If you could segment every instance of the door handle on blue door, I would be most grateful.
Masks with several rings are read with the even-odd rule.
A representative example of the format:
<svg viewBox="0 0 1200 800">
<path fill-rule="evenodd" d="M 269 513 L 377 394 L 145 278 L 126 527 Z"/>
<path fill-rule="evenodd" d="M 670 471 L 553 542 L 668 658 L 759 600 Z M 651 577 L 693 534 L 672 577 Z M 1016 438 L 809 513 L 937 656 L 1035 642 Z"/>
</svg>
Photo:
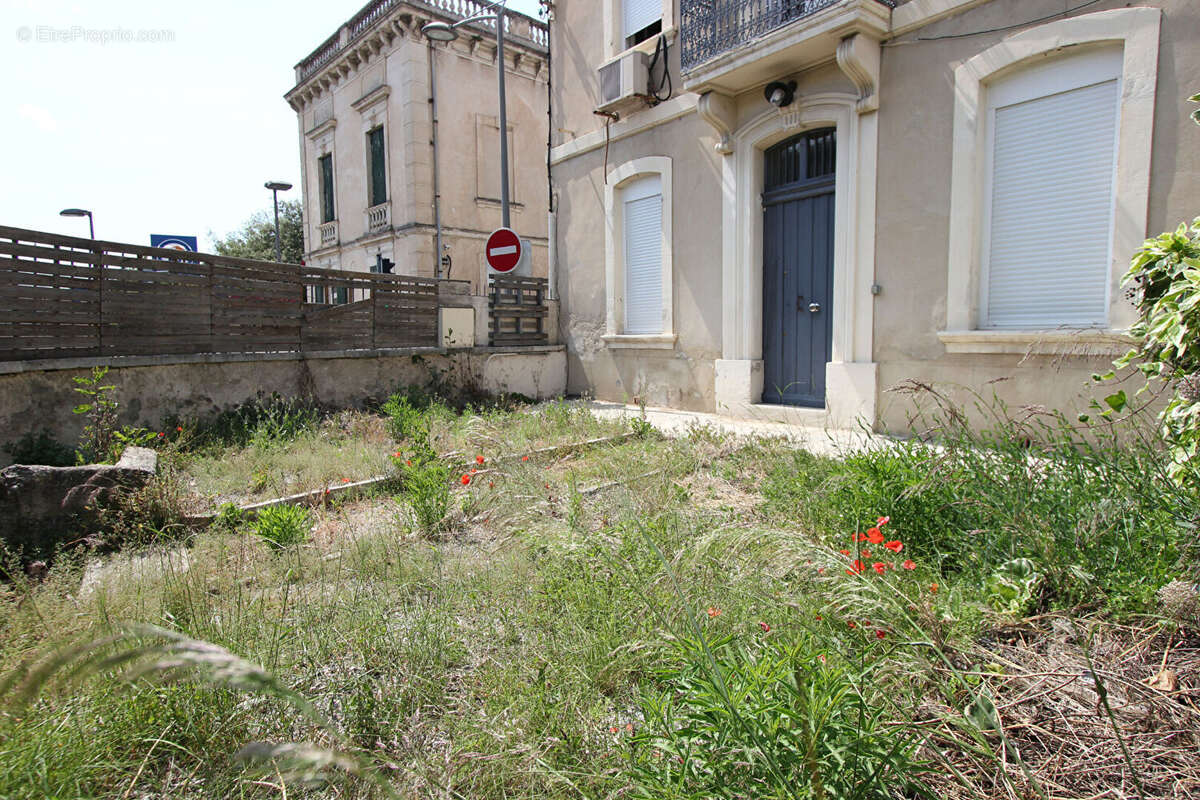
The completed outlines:
<svg viewBox="0 0 1200 800">
<path fill-rule="evenodd" d="M 811 302 L 808 307 L 810 312 L 815 313 L 819 312 L 822 308 L 818 302 Z"/>
</svg>

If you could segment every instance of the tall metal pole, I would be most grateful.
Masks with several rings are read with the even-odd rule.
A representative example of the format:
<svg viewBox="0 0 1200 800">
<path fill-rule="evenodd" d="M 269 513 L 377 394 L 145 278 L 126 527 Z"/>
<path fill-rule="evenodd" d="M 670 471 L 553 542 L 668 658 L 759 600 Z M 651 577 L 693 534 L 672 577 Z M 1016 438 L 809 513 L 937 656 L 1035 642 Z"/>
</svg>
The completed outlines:
<svg viewBox="0 0 1200 800">
<path fill-rule="evenodd" d="M 92 212 L 88 211 L 87 214 L 89 221 L 89 227 L 90 237 L 94 242 L 95 238 L 94 227 L 94 222 Z"/>
<path fill-rule="evenodd" d="M 434 41 L 429 39 L 428 46 L 431 120 L 431 141 L 433 161 L 432 170 L 433 192 L 433 206 L 436 237 L 434 260 L 435 278 L 442 278 L 443 234 L 440 213 L 438 134 L 438 117 L 436 87 L 435 52 Z"/>
<path fill-rule="evenodd" d="M 496 14 L 497 36 L 497 55 L 499 102 L 499 111 L 501 178 L 502 227 L 510 228 L 508 147 L 507 134 L 504 43 L 505 7 L 502 2 Z"/>
<path fill-rule="evenodd" d="M 281 247 L 278 209 L 277 190 L 273 189 L 274 220 L 275 228 L 275 257 L 277 262 L 281 262 Z"/>
</svg>

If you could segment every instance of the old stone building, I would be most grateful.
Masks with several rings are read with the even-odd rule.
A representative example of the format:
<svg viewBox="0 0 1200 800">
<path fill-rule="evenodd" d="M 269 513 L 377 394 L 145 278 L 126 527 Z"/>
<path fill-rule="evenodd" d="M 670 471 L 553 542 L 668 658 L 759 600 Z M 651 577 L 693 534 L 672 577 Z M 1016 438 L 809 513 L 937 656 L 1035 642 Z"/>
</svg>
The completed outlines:
<svg viewBox="0 0 1200 800">
<path fill-rule="evenodd" d="M 559 291 L 571 391 L 591 391 L 599 398 L 842 426 L 907 427 L 905 401 L 887 390 L 911 379 L 966 396 L 995 392 L 1012 405 L 1086 406 L 1091 376 L 1125 348 L 1133 310 L 1119 286 L 1131 256 L 1145 237 L 1189 220 L 1200 211 L 1200 132 L 1188 117 L 1200 64 L 1200 6 L 1193 0 L 1063 2 L 1043 0 L 555 0 L 551 33 L 554 144 L 550 168 L 556 197 Z"/>
<path fill-rule="evenodd" d="M 397 274 L 471 280 L 476 293 L 487 283 L 482 247 L 488 233 L 500 225 L 500 168 L 495 23 L 486 20 L 465 24 L 457 42 L 433 43 L 423 36 L 420 28 L 431 21 L 457 22 L 485 10 L 487 4 L 473 0 L 372 0 L 296 66 L 296 86 L 285 95 L 298 118 L 307 263 L 314 266 L 366 271 L 390 260 Z M 507 13 L 505 58 L 512 227 L 532 244 L 532 275 L 547 275 L 547 29 L 543 22 L 512 11 Z M 441 237 L 442 259 L 434 257 Z"/>
</svg>

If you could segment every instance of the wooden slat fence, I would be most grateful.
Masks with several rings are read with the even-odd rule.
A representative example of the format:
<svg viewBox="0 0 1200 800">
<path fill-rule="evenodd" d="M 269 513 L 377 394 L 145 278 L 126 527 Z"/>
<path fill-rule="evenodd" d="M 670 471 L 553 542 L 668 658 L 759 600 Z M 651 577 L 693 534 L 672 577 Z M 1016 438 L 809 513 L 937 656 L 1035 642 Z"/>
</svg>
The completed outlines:
<svg viewBox="0 0 1200 800">
<path fill-rule="evenodd" d="M 101 356 L 277 352 L 437 346 L 437 282 L 431 279 L 321 269 L 69 237 L 0 225 L 0 361 Z"/>
<path fill-rule="evenodd" d="M 546 321 L 548 317 L 546 298 L 548 280 L 544 278 L 498 277 L 491 278 L 489 299 L 490 321 L 490 344 L 494 346 L 535 345 L 547 343 Z"/>
</svg>

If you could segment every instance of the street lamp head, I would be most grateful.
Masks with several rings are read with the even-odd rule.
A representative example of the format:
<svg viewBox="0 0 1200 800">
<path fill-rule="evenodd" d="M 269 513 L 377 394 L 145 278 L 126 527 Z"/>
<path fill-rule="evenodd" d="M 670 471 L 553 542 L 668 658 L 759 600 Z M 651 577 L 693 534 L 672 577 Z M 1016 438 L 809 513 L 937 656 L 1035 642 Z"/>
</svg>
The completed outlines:
<svg viewBox="0 0 1200 800">
<path fill-rule="evenodd" d="M 268 189 L 274 191 L 286 191 L 292 189 L 292 184 L 284 182 L 268 182 L 263 185 Z"/>
<path fill-rule="evenodd" d="M 75 217 L 83 217 L 91 215 L 88 210 L 76 208 L 67 208 L 60 211 L 60 216 Z"/>
<path fill-rule="evenodd" d="M 456 40 L 459 34 L 453 26 L 447 23 L 438 21 L 434 21 L 424 25 L 421 29 L 422 34 L 430 40 L 444 42 L 451 42 Z"/>
</svg>

